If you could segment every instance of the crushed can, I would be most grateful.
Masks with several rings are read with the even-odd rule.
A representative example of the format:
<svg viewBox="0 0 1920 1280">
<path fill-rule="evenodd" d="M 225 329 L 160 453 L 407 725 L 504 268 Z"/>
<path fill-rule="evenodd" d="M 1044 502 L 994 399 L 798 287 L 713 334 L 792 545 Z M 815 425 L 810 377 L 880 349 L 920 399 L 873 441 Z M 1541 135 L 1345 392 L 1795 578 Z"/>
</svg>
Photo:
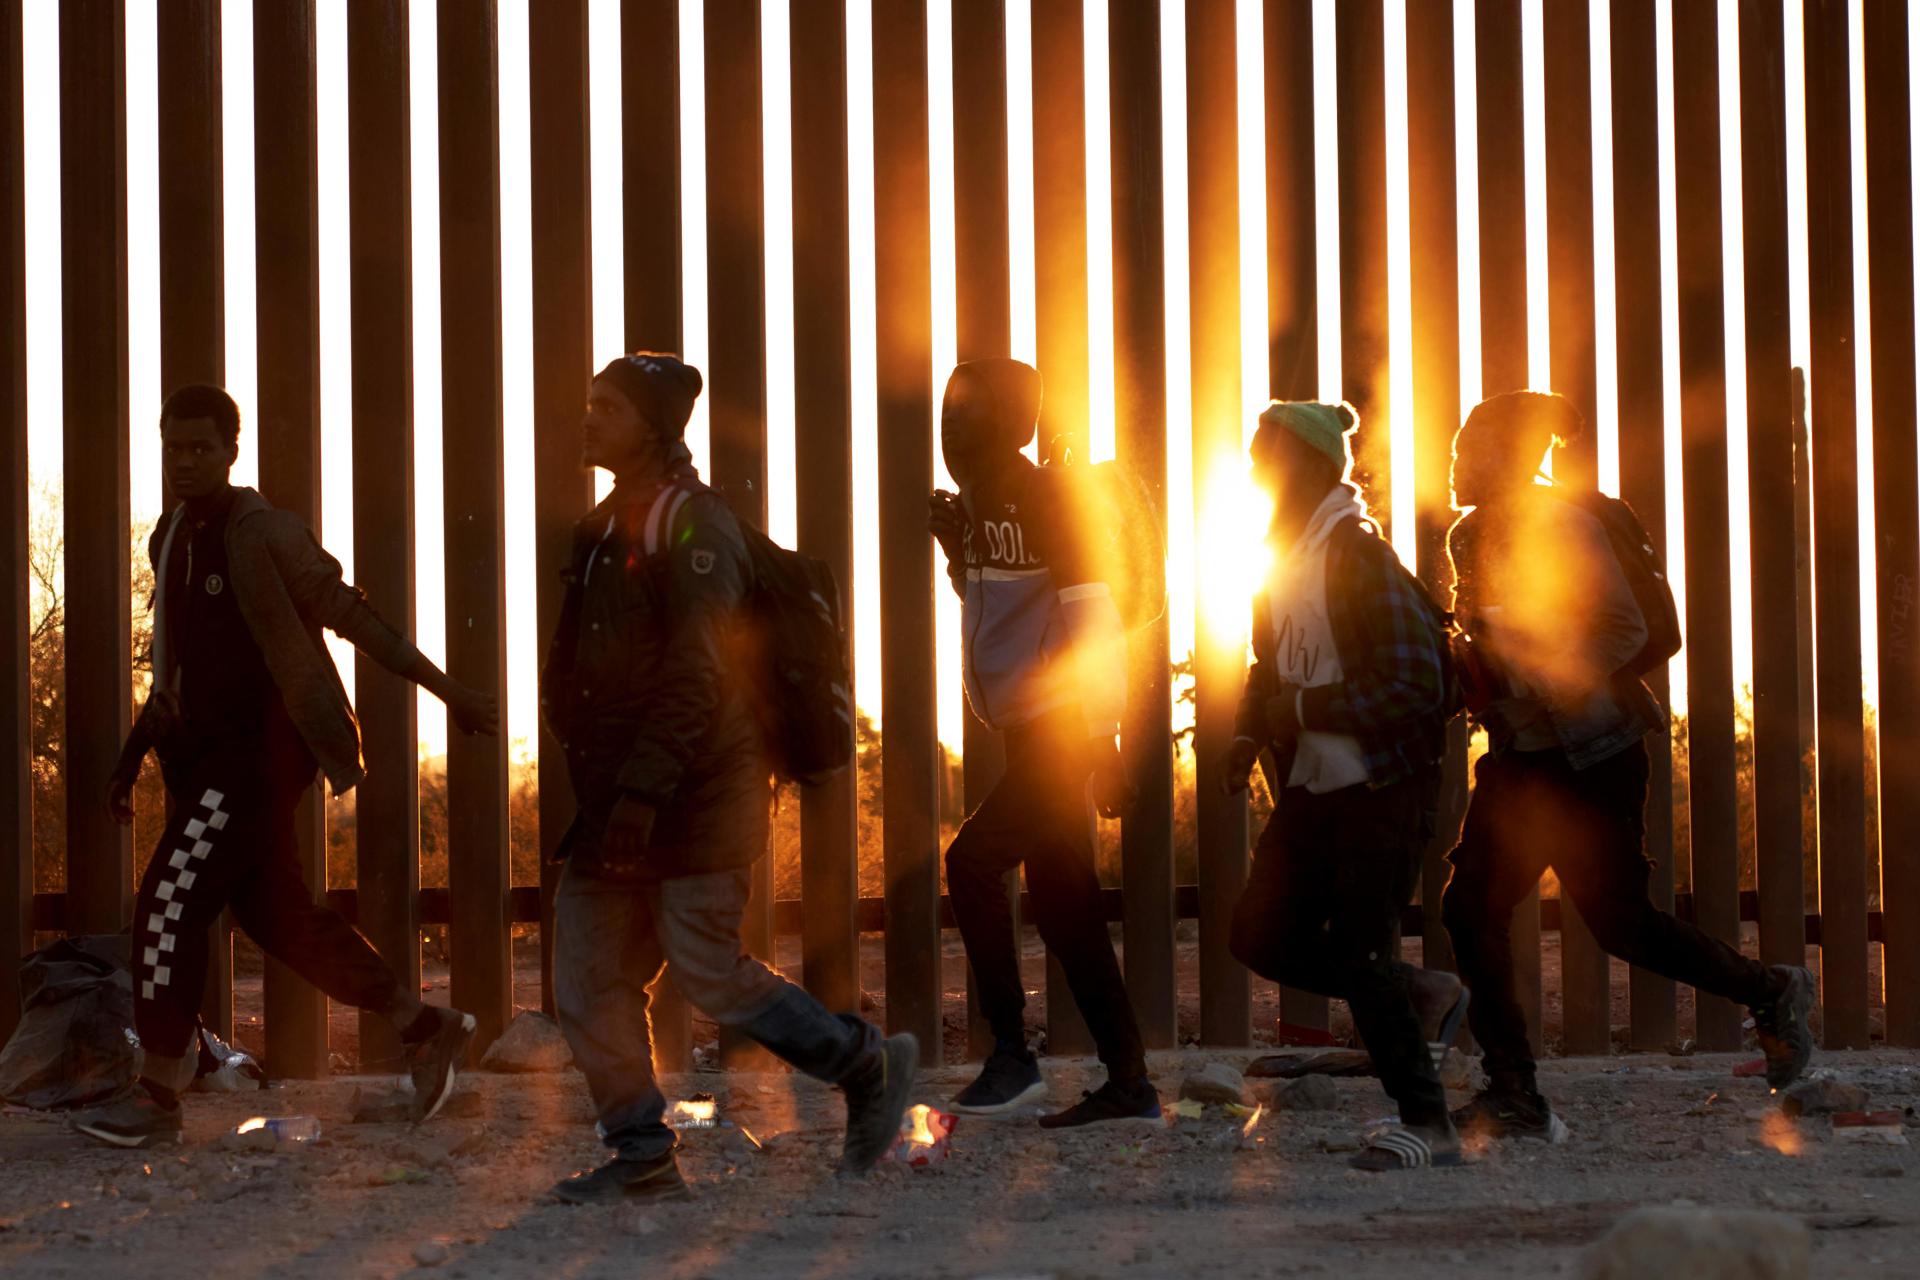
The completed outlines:
<svg viewBox="0 0 1920 1280">
<path fill-rule="evenodd" d="M 957 1117 L 943 1113 L 925 1104 L 914 1104 L 904 1116 L 899 1140 L 889 1153 L 888 1158 L 911 1168 L 920 1169 L 944 1162 L 949 1153 L 950 1137 L 957 1123 Z"/>
</svg>

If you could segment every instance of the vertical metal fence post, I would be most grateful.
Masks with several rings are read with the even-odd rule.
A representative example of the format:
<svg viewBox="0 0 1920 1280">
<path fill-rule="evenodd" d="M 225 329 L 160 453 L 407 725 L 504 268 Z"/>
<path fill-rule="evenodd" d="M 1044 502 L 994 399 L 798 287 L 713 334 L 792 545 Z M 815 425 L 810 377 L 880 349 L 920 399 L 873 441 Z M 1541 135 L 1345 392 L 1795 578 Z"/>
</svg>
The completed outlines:
<svg viewBox="0 0 1920 1280">
<path fill-rule="evenodd" d="M 706 389 L 709 405 L 712 481 L 741 520 L 764 530 L 767 521 L 765 260 L 761 102 L 761 33 L 758 0 L 708 0 L 704 10 L 706 123 L 709 350 Z M 774 960 L 772 854 L 765 852 L 751 867 L 751 896 L 743 916 L 743 939 L 748 952 L 770 963 Z M 754 1041 L 723 1027 L 719 1041 L 726 1060 L 735 1070 L 766 1070 L 773 1060 Z"/>
<path fill-rule="evenodd" d="M 848 122 L 848 80 L 845 6 L 828 4 L 794 26 L 791 33 L 794 254 L 795 331 L 797 536 L 799 549 L 823 559 L 835 573 L 850 634 L 855 593 L 876 585 L 854 582 Z M 806 988 L 831 1009 L 853 1011 L 859 1008 L 858 863 L 858 764 L 801 794 L 802 872 L 802 969 Z"/>
<path fill-rule="evenodd" d="M 314 8 L 312 0 L 254 0 L 254 66 L 257 329 L 259 403 L 256 420 L 262 493 L 277 507 L 298 515 L 317 536 L 321 536 L 322 490 L 320 415 L 317 129 Z M 328 1070 L 326 997 L 282 962 L 269 956 L 264 979 L 267 1055 L 276 1076 L 322 1078 Z M 301 800 L 296 820 L 300 863 L 311 891 L 323 897 L 326 886 L 325 784 L 317 781 Z"/>
<path fill-rule="evenodd" d="M 412 180 L 409 10 L 403 0 L 354 0 L 347 10 L 348 135 L 355 580 L 384 618 L 410 638 L 416 632 L 413 393 Z M 420 992 L 421 968 L 418 910 L 420 821 L 418 775 L 417 693 L 410 682 L 370 661 L 355 664 L 355 702 L 367 775 L 354 792 L 358 926 L 409 991 Z M 359 1018 L 361 1070 L 377 1070 L 398 1061 L 402 1049 L 396 1030 L 384 1016 L 363 1012 Z"/>
<path fill-rule="evenodd" d="M 537 635 L 543 648 L 554 636 L 566 593 L 560 573 L 570 560 L 574 525 L 592 504 L 593 485 L 580 460 L 580 418 L 594 364 L 592 347 L 591 154 L 588 4 L 583 0 L 549 0 L 529 25 L 534 477 Z M 542 719 L 538 735 L 541 1004 L 553 1011 L 554 896 L 561 867 L 551 858 L 576 810 L 562 745 Z"/>
<path fill-rule="evenodd" d="M 1191 444 L 1195 510 L 1203 514 L 1218 471 L 1239 469 L 1245 409 L 1241 374 L 1239 196 L 1235 12 L 1228 6 L 1190 0 L 1186 7 L 1186 42 L 1189 257 L 1192 358 Z M 1216 617 L 1246 618 L 1245 601 L 1213 602 L 1206 574 L 1195 576 L 1195 799 L 1200 915 L 1201 1040 L 1208 1045 L 1243 1045 L 1250 1042 L 1250 973 L 1230 952 L 1228 935 L 1250 863 L 1246 796 L 1225 794 L 1220 785 L 1222 760 L 1233 738 L 1233 721 L 1246 674 L 1244 632 L 1220 633 Z M 1201 546 L 1202 557 L 1220 551 Z"/>
<path fill-rule="evenodd" d="M 1656 12 L 1653 0 L 1614 0 L 1610 20 L 1614 185 L 1616 335 L 1621 493 L 1670 563 L 1667 537 L 1660 238 Z M 1653 864 L 1647 889 L 1656 908 L 1672 910 L 1674 874 L 1671 731 L 1664 726 L 1646 739 L 1650 762 L 1646 850 Z M 1630 1044 L 1636 1050 L 1660 1050 L 1676 1040 L 1676 992 L 1672 981 L 1639 967 L 1630 971 Z M 1668 693 L 1668 672 L 1663 666 L 1646 681 L 1665 707 Z"/>
<path fill-rule="evenodd" d="M 879 494 L 882 625 L 884 859 L 885 863 L 887 1028 L 919 1036 L 927 1062 L 940 1061 L 942 1029 L 939 940 L 938 753 L 935 718 L 933 560 L 924 511 L 932 480 L 930 186 L 926 8 L 924 0 L 874 0 L 873 11 Z"/>
<path fill-rule="evenodd" d="M 1739 934 L 1738 833 L 1732 656 L 1719 133 L 1718 17 L 1710 5 L 1680 5 L 1673 10 L 1676 192 L 1685 522 L 1687 709 L 1692 879 L 1697 922 L 1709 934 L 1737 944 Z M 1740 1013 L 1729 1001 L 1702 993 L 1697 996 L 1698 1039 L 1703 1049 L 1730 1050 L 1741 1044 Z"/>
<path fill-rule="evenodd" d="M 1916 494 L 1916 386 L 1912 352 L 1915 332 L 1910 129 L 1911 70 L 1907 63 L 1909 10 L 1897 1 L 1869 0 L 1864 9 L 1872 371 L 1875 516 L 1874 541 L 1878 592 L 1880 845 L 1888 1040 L 1905 1045 L 1920 1044 L 1920 494 Z M 1864 910 L 1873 885 L 1864 875 L 1859 888 L 1837 907 L 1830 933 L 1823 914 L 1823 968 L 1831 986 L 1846 990 L 1845 1002 L 1827 1001 L 1828 1039 L 1833 1045 L 1867 1045 L 1867 951 Z"/>
<path fill-rule="evenodd" d="M 445 515 L 447 672 L 468 687 L 505 694 L 504 506 L 497 16 L 496 0 L 439 0 L 437 20 L 441 225 L 442 384 Z M 467 737 L 454 732 L 448 746 L 449 875 L 452 922 L 449 931 L 452 1002 L 479 1020 L 473 1052 L 476 1058 L 500 1035 L 513 1011 L 508 921 L 507 764 L 505 738 Z"/>
<path fill-rule="evenodd" d="M 1409 194 L 1412 330 L 1418 337 L 1412 352 L 1415 468 L 1418 574 L 1437 600 L 1448 599 L 1454 581 L 1446 537 L 1453 518 L 1449 481 L 1452 437 L 1460 422 L 1460 296 L 1455 139 L 1454 28 L 1452 11 L 1447 5 L 1413 5 L 1407 9 Z M 1422 908 L 1422 966 L 1431 969 L 1453 969 L 1453 948 L 1439 911 L 1447 873 L 1446 856 L 1456 842 L 1467 797 L 1465 717 L 1457 717 L 1448 727 L 1436 832 L 1424 851 L 1420 892 Z"/>
<path fill-rule="evenodd" d="M 1589 7 L 1586 0 L 1565 0 L 1543 8 L 1543 30 L 1551 386 L 1574 402 L 1588 426 L 1587 433 L 1556 456 L 1556 478 L 1576 486 L 1594 487 L 1597 477 L 1597 377 L 1595 349 L 1593 203 Z M 1569 1054 L 1605 1054 L 1610 1048 L 1610 964 L 1563 885 L 1560 897 L 1564 1044 Z"/>
<path fill-rule="evenodd" d="M 132 901 L 131 833 L 114 820 L 103 803 L 106 785 L 131 722 L 130 521 L 124 0 L 62 0 L 59 17 L 60 107 L 60 218 L 64 429 L 63 560 L 88 569 L 70 576 L 64 595 L 65 724 L 63 738 L 68 933 L 114 933 L 128 926 Z"/>
<path fill-rule="evenodd" d="M 1821 970 L 1828 989 L 1823 1027 L 1828 1045 L 1847 1042 L 1834 1035 L 1833 1008 L 1847 1000 L 1834 986 L 1835 937 L 1828 932 L 1829 912 L 1850 893 L 1865 895 L 1867 860 L 1860 564 L 1852 165 L 1852 128 L 1849 5 L 1845 0 L 1812 0 L 1804 10 L 1811 362 L 1809 373 L 1814 577 L 1819 606 L 1816 616 L 1819 895 L 1822 907 Z"/>
<path fill-rule="evenodd" d="M 1476 0 L 1475 16 L 1482 371 L 1481 398 L 1529 386 L 1528 301 L 1523 59 L 1520 0 Z M 1526 1016 L 1534 1052 L 1543 1052 L 1542 941 L 1538 887 L 1515 910 L 1511 932 L 1518 1000 Z"/>
<path fill-rule="evenodd" d="M 1110 199 L 1113 252 L 1115 433 L 1117 457 L 1152 495 L 1163 531 L 1167 508 L 1164 236 L 1162 98 L 1158 5 L 1145 0 L 1120 0 L 1109 5 Z M 1137 795 L 1136 808 L 1122 825 L 1124 972 L 1147 1047 L 1173 1047 L 1177 1031 L 1176 924 L 1174 905 L 1174 778 L 1169 623 L 1165 617 L 1130 636 L 1127 705 L 1121 743 Z M 1056 57 L 1071 57 L 1064 33 L 1056 33 Z"/>
<path fill-rule="evenodd" d="M 1316 102 L 1312 0 L 1268 0 L 1264 7 L 1264 55 L 1266 115 L 1266 188 L 1269 339 L 1269 393 L 1276 399 L 1319 399 L 1319 337 L 1316 205 L 1325 190 L 1315 169 Z M 1328 997 L 1282 986 L 1279 992 L 1279 1020 L 1295 1027 L 1324 1031 L 1329 1025 Z"/>
<path fill-rule="evenodd" d="M 1770 965 L 1806 963 L 1798 629 L 1782 623 L 1795 614 L 1797 579 L 1795 525 L 1783 516 L 1794 509 L 1793 379 L 1790 340 L 1784 32 L 1781 8 L 1758 4 L 1740 9 L 1739 37 L 1749 502 L 1753 633 L 1753 796 L 1761 958 Z"/>
<path fill-rule="evenodd" d="M 31 603 L 27 565 L 29 520 L 24 201 L 23 17 L 20 0 L 0 0 L 0 416 L 0 551 L 15 567 L 0 604 L 0 749 L 0 889 L 0 1044 L 9 1038 L 19 1019 L 18 963 L 21 956 L 33 947 L 32 914 L 35 883 L 30 726 Z"/>
</svg>

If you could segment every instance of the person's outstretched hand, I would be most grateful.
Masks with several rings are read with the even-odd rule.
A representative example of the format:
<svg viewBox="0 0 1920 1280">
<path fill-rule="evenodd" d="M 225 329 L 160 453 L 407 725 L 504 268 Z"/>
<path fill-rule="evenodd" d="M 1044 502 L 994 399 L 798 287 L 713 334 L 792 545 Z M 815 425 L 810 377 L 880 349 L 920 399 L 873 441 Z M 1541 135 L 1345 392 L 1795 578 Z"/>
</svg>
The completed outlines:
<svg viewBox="0 0 1920 1280">
<path fill-rule="evenodd" d="M 107 808 L 116 821 L 123 826 L 129 826 L 133 823 L 135 814 L 132 802 L 132 794 L 138 778 L 137 767 L 130 776 L 125 770 L 117 770 L 109 780 L 106 797 Z"/>
<path fill-rule="evenodd" d="M 1094 761 L 1089 787 L 1098 812 L 1104 818 L 1113 819 L 1125 817 L 1134 807 L 1136 796 L 1129 780 L 1123 759 L 1113 741 L 1109 739 L 1093 743 Z"/>
<path fill-rule="evenodd" d="M 957 495 L 945 490 L 936 490 L 930 495 L 928 528 L 951 564 L 960 564 L 964 555 L 964 543 L 968 523 L 964 508 Z"/>
<path fill-rule="evenodd" d="M 1223 769 L 1219 783 L 1221 791 L 1227 795 L 1234 795 L 1247 791 L 1250 785 L 1251 772 L 1257 762 L 1260 746 L 1253 738 L 1241 736 L 1235 738 L 1229 747 L 1223 761 Z"/>
<path fill-rule="evenodd" d="M 491 694 L 462 685 L 455 687 L 445 701 L 449 716 L 456 728 L 463 734 L 497 737 L 500 729 L 498 700 Z"/>
</svg>

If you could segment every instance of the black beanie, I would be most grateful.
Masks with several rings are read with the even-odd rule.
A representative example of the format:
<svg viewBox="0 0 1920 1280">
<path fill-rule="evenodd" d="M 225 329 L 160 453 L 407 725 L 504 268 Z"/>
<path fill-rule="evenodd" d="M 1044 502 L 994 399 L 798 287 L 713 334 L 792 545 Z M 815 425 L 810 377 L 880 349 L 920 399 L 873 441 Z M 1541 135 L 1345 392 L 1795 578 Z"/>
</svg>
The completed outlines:
<svg viewBox="0 0 1920 1280">
<path fill-rule="evenodd" d="M 701 373 L 672 354 L 643 351 L 615 358 L 596 377 L 617 387 L 652 426 L 671 440 L 682 436 L 703 383 Z"/>
</svg>

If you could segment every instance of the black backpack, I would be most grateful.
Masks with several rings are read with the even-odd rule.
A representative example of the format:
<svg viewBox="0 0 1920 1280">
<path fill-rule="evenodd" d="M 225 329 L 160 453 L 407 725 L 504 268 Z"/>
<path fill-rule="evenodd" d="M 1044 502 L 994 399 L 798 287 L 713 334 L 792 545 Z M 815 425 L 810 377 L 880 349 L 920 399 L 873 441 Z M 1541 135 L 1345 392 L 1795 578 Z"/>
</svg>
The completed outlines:
<svg viewBox="0 0 1920 1280">
<path fill-rule="evenodd" d="M 1140 631 L 1163 618 L 1167 607 L 1166 566 L 1167 556 L 1160 515 L 1153 498 L 1139 478 L 1116 460 L 1090 464 L 1076 461 L 1070 450 L 1056 449 L 1056 456 L 1041 466 L 1036 474 L 1059 485 L 1068 510 L 1084 531 L 1091 531 L 1094 553 L 1098 558 L 1121 620 L 1128 632 Z"/>
<path fill-rule="evenodd" d="M 1568 490 L 1555 487 L 1551 492 L 1595 518 L 1603 527 L 1647 628 L 1648 638 L 1640 651 L 1621 668 L 1635 678 L 1662 667 L 1681 650 L 1683 641 L 1681 624 L 1662 557 L 1645 528 L 1628 503 L 1595 490 Z"/>
<path fill-rule="evenodd" d="M 855 752 L 855 726 L 848 638 L 840 594 L 831 568 L 818 558 L 782 547 L 746 520 L 739 521 L 751 577 L 746 604 L 747 624 L 739 638 L 741 665 L 754 681 L 753 702 L 777 778 L 812 785 L 825 781 L 852 762 Z M 653 532 L 670 530 L 688 491 L 671 485 L 658 497 L 647 524 L 650 555 Z"/>
</svg>

